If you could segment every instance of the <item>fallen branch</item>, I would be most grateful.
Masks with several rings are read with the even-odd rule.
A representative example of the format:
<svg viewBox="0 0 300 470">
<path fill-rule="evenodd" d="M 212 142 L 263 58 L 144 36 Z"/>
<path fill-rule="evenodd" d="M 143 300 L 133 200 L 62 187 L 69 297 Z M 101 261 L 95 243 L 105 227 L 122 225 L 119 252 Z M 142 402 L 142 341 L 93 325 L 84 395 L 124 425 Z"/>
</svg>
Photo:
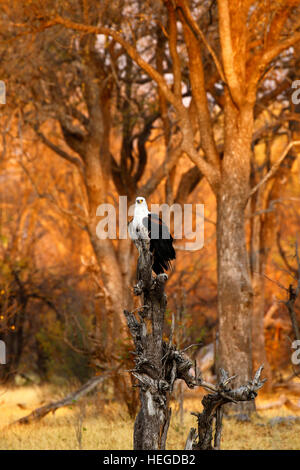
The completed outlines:
<svg viewBox="0 0 300 470">
<path fill-rule="evenodd" d="M 32 411 L 30 414 L 14 422 L 6 427 L 10 427 L 19 424 L 31 424 L 40 420 L 44 417 L 51 412 L 54 413 L 57 409 L 74 404 L 76 402 L 81 398 L 86 395 L 90 392 L 111 375 L 111 372 L 104 374 L 100 376 L 96 376 L 92 378 L 77 390 L 68 395 L 64 398 L 58 401 L 49 403 Z"/>
<path fill-rule="evenodd" d="M 287 389 L 292 393 L 300 395 L 300 383 L 294 382 L 280 382 L 273 385 L 274 389 L 281 388 Z"/>
<path fill-rule="evenodd" d="M 283 406 L 287 401 L 287 397 L 285 395 L 281 395 L 277 401 L 275 401 L 258 405 L 256 405 L 256 410 L 259 411 L 259 410 L 261 411 L 275 408 L 279 408 Z"/>
<path fill-rule="evenodd" d="M 166 296 L 164 292 L 165 283 L 169 277 L 165 274 L 160 274 L 154 278 L 152 274 L 152 256 L 149 250 L 149 241 L 139 238 L 135 243 L 139 252 L 137 271 L 137 284 L 134 288 L 135 295 L 142 296 L 142 306 L 138 311 L 138 320 L 134 312 L 124 311 L 125 317 L 135 345 L 135 366 L 131 373 L 138 381 L 137 385 L 140 389 L 140 410 L 136 418 L 134 429 L 134 450 L 141 450 L 164 449 L 171 415 L 171 410 L 169 405 L 170 395 L 177 374 L 173 366 L 173 361 L 169 358 L 172 348 L 163 341 L 163 333 L 166 302 Z"/>
<path fill-rule="evenodd" d="M 300 401 L 298 405 L 294 403 L 288 398 L 284 395 L 281 395 L 277 401 L 275 401 L 268 403 L 257 405 L 256 406 L 256 410 L 262 411 L 270 409 L 279 408 L 283 406 L 285 406 L 289 409 L 293 411 L 300 411 Z"/>
</svg>

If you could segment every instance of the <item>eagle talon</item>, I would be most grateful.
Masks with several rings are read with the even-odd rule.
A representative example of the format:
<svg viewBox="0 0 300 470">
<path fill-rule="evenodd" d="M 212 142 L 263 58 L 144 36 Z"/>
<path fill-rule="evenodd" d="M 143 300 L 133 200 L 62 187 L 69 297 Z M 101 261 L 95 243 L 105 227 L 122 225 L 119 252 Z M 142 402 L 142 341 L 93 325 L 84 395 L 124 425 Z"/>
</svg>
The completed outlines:
<svg viewBox="0 0 300 470">
<path fill-rule="evenodd" d="M 168 275 L 166 273 L 162 273 L 157 275 L 157 279 L 160 283 L 161 282 L 165 283 L 168 279 Z"/>
<path fill-rule="evenodd" d="M 140 287 L 136 285 L 135 287 L 134 285 L 134 290 L 133 288 L 134 294 L 135 296 L 139 296 L 142 295 L 143 291 Z"/>
</svg>

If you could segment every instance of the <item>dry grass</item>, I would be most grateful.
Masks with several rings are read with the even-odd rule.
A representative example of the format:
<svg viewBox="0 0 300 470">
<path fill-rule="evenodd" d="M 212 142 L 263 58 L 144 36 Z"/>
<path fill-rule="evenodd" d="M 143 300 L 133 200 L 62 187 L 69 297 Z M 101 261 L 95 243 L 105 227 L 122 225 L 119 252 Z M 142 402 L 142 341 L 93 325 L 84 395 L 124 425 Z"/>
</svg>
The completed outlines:
<svg viewBox="0 0 300 470">
<path fill-rule="evenodd" d="M 78 438 L 78 423 L 82 422 L 82 448 L 107 450 L 120 449 L 132 449 L 132 440 L 133 422 L 128 416 L 125 407 L 117 403 L 105 403 L 98 399 L 90 398 L 86 400 L 84 409 L 77 405 L 59 410 L 53 415 L 49 415 L 39 423 L 27 426 L 15 426 L 1 431 L 0 444 L 0 449 L 78 449 L 80 445 Z M 233 419 L 224 421 L 224 429 L 222 441 L 222 449 L 300 449 L 300 424 L 278 424 L 271 427 L 268 423 L 269 419 L 276 416 L 300 415 L 283 406 L 281 408 L 260 412 L 258 416 L 253 417 L 252 423 L 237 422 Z M 22 387 L 8 391 L 0 390 L 0 428 L 27 414 L 43 402 L 53 398 L 53 390 L 47 386 L 42 387 Z M 184 421 L 184 427 L 180 426 L 176 404 L 173 405 L 173 415 L 168 437 L 167 449 L 183 449 L 188 432 L 191 426 L 195 426 L 195 418 L 189 414 L 191 410 L 201 410 L 201 395 L 187 398 L 184 405 L 186 411 Z M 267 401 L 269 397 L 261 397 L 259 403 Z M 289 396 L 295 403 L 300 398 Z M 272 401 L 277 398 L 273 394 Z"/>
</svg>

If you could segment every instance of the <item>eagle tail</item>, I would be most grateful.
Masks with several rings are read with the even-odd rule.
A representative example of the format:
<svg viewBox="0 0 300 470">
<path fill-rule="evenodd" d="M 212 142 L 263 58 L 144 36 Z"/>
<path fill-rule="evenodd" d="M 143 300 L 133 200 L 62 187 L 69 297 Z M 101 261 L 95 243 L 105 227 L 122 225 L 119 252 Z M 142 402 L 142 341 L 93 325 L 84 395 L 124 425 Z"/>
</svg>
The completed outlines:
<svg viewBox="0 0 300 470">
<path fill-rule="evenodd" d="M 169 269 L 171 265 L 170 261 L 176 259 L 176 254 L 172 244 L 173 240 L 171 236 L 169 239 L 161 239 L 157 240 L 155 239 L 151 239 L 150 244 L 150 250 L 153 254 L 153 259 L 154 259 L 152 268 L 156 275 L 160 274 Z"/>
</svg>

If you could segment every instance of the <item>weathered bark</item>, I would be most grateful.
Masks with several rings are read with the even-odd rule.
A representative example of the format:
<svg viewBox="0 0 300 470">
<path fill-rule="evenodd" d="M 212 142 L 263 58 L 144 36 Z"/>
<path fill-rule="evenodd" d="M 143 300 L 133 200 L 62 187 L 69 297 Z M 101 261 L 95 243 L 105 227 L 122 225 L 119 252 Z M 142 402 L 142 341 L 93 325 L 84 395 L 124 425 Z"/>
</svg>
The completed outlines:
<svg viewBox="0 0 300 470">
<path fill-rule="evenodd" d="M 140 390 L 140 410 L 135 421 L 134 432 L 134 450 L 164 450 L 171 416 L 171 410 L 169 406 L 170 397 L 177 379 L 183 380 L 190 389 L 200 385 L 214 394 L 206 395 L 202 401 L 204 409 L 202 413 L 196 413 L 198 420 L 198 433 L 192 428 L 185 447 L 192 450 L 220 448 L 220 444 L 222 428 L 222 406 L 227 403 L 239 404 L 253 401 L 265 380 L 259 380 L 263 366 L 257 371 L 253 380 L 249 380 L 249 375 L 244 379 L 245 385 L 239 378 L 237 388 L 232 389 L 227 386 L 236 376 L 229 377 L 228 373 L 220 368 L 220 380 L 217 386 L 205 382 L 195 367 L 194 376 L 191 372 L 193 363 L 171 343 L 175 326 L 173 318 L 169 343 L 163 342 L 163 336 L 166 301 L 164 288 L 167 278 L 166 274 L 161 274 L 154 278 L 152 274 L 152 256 L 149 250 L 149 241 L 136 239 L 135 243 L 139 251 L 139 257 L 137 271 L 138 282 L 134 289 L 136 295 L 142 295 L 143 305 L 138 309 L 139 321 L 133 312 L 124 311 L 135 346 L 135 367 L 131 372 L 138 380 L 138 386 Z M 242 348 L 238 348 L 234 353 L 245 362 Z M 236 367 L 236 371 L 241 370 L 239 359 L 232 361 Z M 214 439 L 214 448 L 212 445 L 214 420 L 216 420 L 216 431 Z"/>
<path fill-rule="evenodd" d="M 246 382 L 252 376 L 251 342 L 251 323 L 253 303 L 253 297 L 246 246 L 244 213 L 249 189 L 251 138 L 252 134 L 253 116 L 251 107 L 238 111 L 227 92 L 226 106 L 225 141 L 224 157 L 222 161 L 222 183 L 217 196 L 217 249 L 218 271 L 218 298 L 219 332 L 218 365 L 232 374 L 238 370 L 240 384 Z M 253 410 L 253 403 L 239 404 L 240 410 Z"/>
<path fill-rule="evenodd" d="M 218 365 L 227 370 L 232 375 L 235 371 L 239 371 L 239 379 L 242 383 L 248 381 L 252 371 L 251 354 L 251 326 L 252 304 L 252 289 L 249 274 L 247 253 L 245 244 L 244 223 L 244 210 L 240 203 L 235 199 L 223 194 L 223 197 L 218 199 L 218 219 L 217 228 L 218 238 L 217 242 L 218 260 L 218 300 L 219 322 Z M 247 403 L 239 408 L 253 408 Z"/>
<path fill-rule="evenodd" d="M 236 376 L 229 377 L 228 373 L 222 369 L 220 371 L 220 381 L 217 387 L 202 383 L 203 386 L 213 391 L 212 393 L 205 395 L 202 401 L 203 409 L 202 413 L 191 413 L 197 417 L 198 425 L 198 432 L 193 428 L 191 428 L 186 444 L 185 449 L 190 450 L 219 450 L 220 446 L 222 427 L 222 409 L 223 405 L 230 402 L 236 404 L 249 402 L 252 403 L 257 395 L 257 391 L 263 386 L 265 379 L 260 379 L 262 369 L 262 365 L 256 373 L 253 379 L 235 389 L 231 389 L 228 385 Z M 201 379 L 198 379 L 199 384 L 201 385 Z M 215 431 L 213 426 L 215 421 Z"/>
<path fill-rule="evenodd" d="M 137 245 L 139 249 L 139 258 L 137 272 L 138 283 L 135 287 L 136 296 L 143 294 L 143 306 L 139 312 L 140 322 L 137 321 L 135 315 L 126 311 L 124 312 L 135 343 L 137 356 L 135 368 L 132 374 L 139 380 L 141 408 L 136 418 L 134 430 L 134 450 L 164 449 L 171 412 L 169 406 L 169 385 L 165 378 L 163 367 L 163 340 L 162 340 L 166 302 L 166 297 L 164 293 L 164 285 L 168 277 L 163 274 L 158 276 L 154 279 L 152 275 L 152 265 L 150 252 L 146 246 L 146 241 L 141 240 Z"/>
<path fill-rule="evenodd" d="M 136 295 L 142 295 L 142 306 L 139 310 L 139 321 L 133 312 L 124 311 L 127 323 L 134 340 L 136 351 L 135 367 L 132 373 L 138 380 L 138 385 L 140 389 L 140 410 L 135 421 L 134 432 L 134 450 L 148 450 L 152 449 L 161 450 L 165 449 L 166 441 L 171 415 L 171 410 L 169 406 L 170 395 L 173 390 L 175 379 L 182 378 L 189 386 L 193 386 L 193 377 L 188 373 L 193 363 L 172 345 L 172 337 L 168 343 L 163 341 L 163 337 L 166 303 L 166 297 L 164 290 L 167 274 L 161 274 L 156 277 L 152 277 L 152 259 L 147 240 L 135 240 L 139 251 L 139 257 L 137 271 L 138 282 L 134 290 Z"/>
</svg>

